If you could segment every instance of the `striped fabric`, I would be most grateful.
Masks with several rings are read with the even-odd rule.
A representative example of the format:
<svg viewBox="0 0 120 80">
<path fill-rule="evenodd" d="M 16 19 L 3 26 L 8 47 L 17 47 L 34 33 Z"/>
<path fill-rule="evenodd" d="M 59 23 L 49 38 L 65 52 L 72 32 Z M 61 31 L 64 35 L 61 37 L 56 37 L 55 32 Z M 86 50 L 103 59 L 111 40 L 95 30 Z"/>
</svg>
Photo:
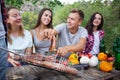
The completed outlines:
<svg viewBox="0 0 120 80">
<path fill-rule="evenodd" d="M 82 53 L 87 54 L 88 53 L 92 50 L 94 43 L 94 36 L 92 35 L 88 35 L 87 39 L 87 43 L 85 48 Z M 104 36 L 104 31 L 103 30 L 99 30 L 99 37 L 101 41 Z"/>
</svg>

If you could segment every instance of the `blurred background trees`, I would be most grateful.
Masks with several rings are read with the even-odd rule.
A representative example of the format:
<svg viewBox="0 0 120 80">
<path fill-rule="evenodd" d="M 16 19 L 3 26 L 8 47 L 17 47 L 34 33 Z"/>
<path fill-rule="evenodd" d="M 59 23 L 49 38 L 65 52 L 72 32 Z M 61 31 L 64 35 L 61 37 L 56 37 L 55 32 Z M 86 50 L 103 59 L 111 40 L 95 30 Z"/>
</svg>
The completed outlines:
<svg viewBox="0 0 120 80">
<path fill-rule="evenodd" d="M 105 38 L 105 42 L 107 50 L 112 52 L 112 46 L 114 41 L 117 36 L 120 36 L 120 5 L 120 0 L 91 0 L 86 2 L 85 0 L 78 0 L 80 1 L 73 3 L 75 4 L 63 4 L 58 0 L 6 0 L 6 4 L 7 6 L 11 6 L 11 5 L 16 7 L 20 9 L 22 13 L 24 27 L 29 30 L 33 28 L 36 23 L 37 17 L 40 10 L 44 7 L 48 7 L 52 9 L 54 14 L 53 20 L 53 24 L 55 27 L 58 23 L 59 24 L 63 22 L 66 22 L 67 16 L 70 10 L 75 8 L 83 10 L 85 14 L 85 17 L 82 26 L 85 26 L 87 22 L 91 15 L 95 12 L 99 12 L 103 14 L 104 18 L 104 22 Z"/>
</svg>

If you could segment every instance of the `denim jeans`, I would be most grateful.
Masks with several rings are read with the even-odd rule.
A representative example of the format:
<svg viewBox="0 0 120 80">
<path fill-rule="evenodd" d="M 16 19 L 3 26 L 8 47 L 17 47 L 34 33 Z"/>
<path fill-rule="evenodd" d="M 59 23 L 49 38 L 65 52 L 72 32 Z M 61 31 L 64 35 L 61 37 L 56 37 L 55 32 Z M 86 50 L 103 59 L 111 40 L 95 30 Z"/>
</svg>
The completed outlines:
<svg viewBox="0 0 120 80">
<path fill-rule="evenodd" d="M 8 67 L 7 56 L 7 52 L 3 50 L 0 49 L 0 80 L 6 80 L 6 76 L 5 78 L 7 67 Z M 5 38 L 1 39 L 0 40 L 0 47 L 2 48 L 6 48 L 6 45 Z"/>
</svg>

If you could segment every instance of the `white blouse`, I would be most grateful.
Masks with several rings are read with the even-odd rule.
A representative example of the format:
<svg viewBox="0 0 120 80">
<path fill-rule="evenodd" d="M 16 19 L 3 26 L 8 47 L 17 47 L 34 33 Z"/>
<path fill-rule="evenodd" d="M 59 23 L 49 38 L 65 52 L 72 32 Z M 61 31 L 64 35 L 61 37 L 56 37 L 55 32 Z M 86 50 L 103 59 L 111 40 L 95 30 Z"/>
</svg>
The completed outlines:
<svg viewBox="0 0 120 80">
<path fill-rule="evenodd" d="M 98 54 L 100 50 L 99 47 L 100 43 L 99 32 L 98 30 L 97 32 L 93 32 L 94 36 L 94 44 L 92 49 L 90 53 L 92 53 L 94 55 Z"/>
<path fill-rule="evenodd" d="M 22 37 L 23 36 L 17 37 L 13 37 L 11 34 L 10 36 L 12 40 L 12 44 L 11 45 L 8 41 L 8 49 L 11 50 L 15 51 L 22 54 L 24 53 L 26 48 L 31 47 L 32 47 L 33 44 L 32 37 L 31 33 L 27 30 L 24 30 L 24 35 L 26 36 Z"/>
</svg>

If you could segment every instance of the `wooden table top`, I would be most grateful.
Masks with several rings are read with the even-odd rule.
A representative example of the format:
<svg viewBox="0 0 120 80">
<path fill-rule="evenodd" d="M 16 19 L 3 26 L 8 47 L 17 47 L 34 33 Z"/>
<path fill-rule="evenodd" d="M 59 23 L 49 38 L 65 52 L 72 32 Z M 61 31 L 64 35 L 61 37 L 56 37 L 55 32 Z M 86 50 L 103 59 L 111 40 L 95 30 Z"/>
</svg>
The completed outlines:
<svg viewBox="0 0 120 80">
<path fill-rule="evenodd" d="M 61 72 L 57 71 L 44 68 L 40 67 L 36 67 L 42 72 L 39 72 L 39 79 L 37 79 L 38 80 L 113 80 L 114 77 L 118 77 L 120 75 L 120 71 L 114 70 L 114 69 L 110 72 L 105 72 L 101 71 L 98 69 L 94 67 L 95 68 L 90 68 L 86 70 L 80 70 L 78 75 L 74 75 L 68 74 Z M 22 78 L 21 79 L 19 78 L 13 79 L 15 80 L 37 80 L 35 79 L 33 78 L 37 78 L 33 75 L 31 77 L 30 73 L 31 75 L 32 71 L 29 71 L 28 67 L 31 67 L 29 68 L 34 69 L 32 68 L 36 66 L 30 65 L 27 66 L 18 67 L 10 68 L 9 68 L 7 73 L 7 77 L 11 75 L 13 72 L 15 76 L 19 75 L 20 76 L 21 74 Z M 9 78 L 8 78 L 8 80 L 14 80 Z M 21 73 L 18 73 L 19 72 Z"/>
</svg>

